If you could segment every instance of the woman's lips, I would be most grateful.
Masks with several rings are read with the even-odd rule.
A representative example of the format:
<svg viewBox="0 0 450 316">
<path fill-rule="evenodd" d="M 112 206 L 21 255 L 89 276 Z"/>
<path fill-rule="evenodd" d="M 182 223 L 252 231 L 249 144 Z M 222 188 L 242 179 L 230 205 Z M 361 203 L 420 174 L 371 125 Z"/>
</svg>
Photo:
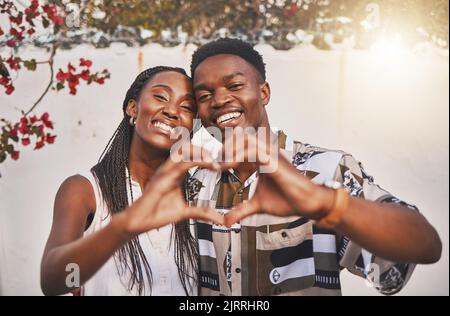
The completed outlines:
<svg viewBox="0 0 450 316">
<path fill-rule="evenodd" d="M 164 134 L 169 136 L 173 133 L 174 129 L 174 128 L 169 125 L 164 123 L 160 121 L 155 121 L 151 123 L 151 126 L 160 132 Z"/>
</svg>

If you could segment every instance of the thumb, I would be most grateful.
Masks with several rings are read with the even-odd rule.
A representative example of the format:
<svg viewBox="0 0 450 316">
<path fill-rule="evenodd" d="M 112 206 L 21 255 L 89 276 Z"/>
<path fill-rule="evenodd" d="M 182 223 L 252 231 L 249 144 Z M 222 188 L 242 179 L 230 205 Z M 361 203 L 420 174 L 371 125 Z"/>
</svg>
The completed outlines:
<svg viewBox="0 0 450 316">
<path fill-rule="evenodd" d="M 231 227 L 231 225 L 243 219 L 244 218 L 254 214 L 259 213 L 261 208 L 259 204 L 256 200 L 252 199 L 243 202 L 232 208 L 230 212 L 225 215 L 224 222 L 227 227 Z"/>
<path fill-rule="evenodd" d="M 223 215 L 220 214 L 214 209 L 206 207 L 189 207 L 185 209 L 186 218 L 190 218 L 209 222 L 212 222 L 219 225 L 223 225 L 224 223 L 224 219 Z"/>
</svg>

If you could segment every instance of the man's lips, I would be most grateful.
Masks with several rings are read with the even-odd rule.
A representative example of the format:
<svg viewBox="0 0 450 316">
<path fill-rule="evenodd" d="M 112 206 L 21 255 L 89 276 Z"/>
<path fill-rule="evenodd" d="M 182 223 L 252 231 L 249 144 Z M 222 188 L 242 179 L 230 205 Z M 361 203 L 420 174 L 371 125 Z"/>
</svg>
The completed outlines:
<svg viewBox="0 0 450 316">
<path fill-rule="evenodd" d="M 243 116 L 243 112 L 233 112 L 219 116 L 216 122 L 216 125 L 220 128 L 230 127 L 234 127 L 238 125 L 240 120 Z"/>
<path fill-rule="evenodd" d="M 242 117 L 243 113 L 244 112 L 240 109 L 232 108 L 234 109 L 229 109 L 225 111 L 221 111 L 216 114 L 213 118 L 212 122 L 215 123 L 216 126 L 221 127 L 234 126 L 237 121 Z"/>
</svg>

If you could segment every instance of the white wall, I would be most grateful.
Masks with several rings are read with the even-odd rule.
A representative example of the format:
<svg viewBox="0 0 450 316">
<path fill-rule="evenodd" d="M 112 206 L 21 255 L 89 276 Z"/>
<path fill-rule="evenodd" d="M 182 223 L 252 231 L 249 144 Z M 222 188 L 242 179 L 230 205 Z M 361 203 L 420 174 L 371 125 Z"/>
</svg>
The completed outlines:
<svg viewBox="0 0 450 316">
<path fill-rule="evenodd" d="M 449 80 L 448 53 L 407 53 L 391 56 L 377 56 L 370 52 L 317 51 L 313 48 L 297 48 L 286 52 L 276 51 L 268 46 L 257 46 L 267 62 L 268 80 L 272 88 L 272 97 L 268 110 L 272 125 L 282 128 L 297 139 L 320 146 L 347 150 L 364 163 L 366 169 L 380 185 L 402 198 L 419 206 L 422 212 L 438 230 L 444 244 L 442 259 L 437 264 L 418 266 L 402 295 L 448 295 L 448 226 L 449 220 L 448 175 L 449 150 L 448 128 Z M 53 199 L 60 184 L 67 176 L 89 169 L 96 161 L 121 118 L 121 106 L 125 93 L 138 71 L 138 49 L 117 44 L 108 49 L 98 50 L 83 45 L 73 50 L 58 52 L 56 59 L 57 67 L 86 56 L 94 61 L 94 69 L 108 68 L 113 76 L 104 86 L 81 86 L 76 98 L 63 91 L 49 94 L 37 110 L 37 115 L 48 110 L 55 123 L 56 143 L 37 152 L 27 148 L 22 151 L 20 160 L 16 162 L 9 160 L 0 166 L 0 295 L 41 295 L 39 284 L 39 267 L 43 248 L 51 226 Z M 45 87 L 49 71 L 42 65 L 36 73 L 21 72 L 15 83 L 17 89 L 13 96 L 0 95 L 0 117 L 16 118 L 20 115 L 14 108 L 24 108 L 33 102 Z M 142 47 L 144 68 L 161 64 L 188 67 L 193 47 L 162 48 L 158 44 Z M 374 295 L 375 291 L 367 287 L 363 281 L 344 272 L 343 277 L 343 293 L 347 295 Z M 45 52 L 28 49 L 24 55 L 45 57 Z"/>
</svg>

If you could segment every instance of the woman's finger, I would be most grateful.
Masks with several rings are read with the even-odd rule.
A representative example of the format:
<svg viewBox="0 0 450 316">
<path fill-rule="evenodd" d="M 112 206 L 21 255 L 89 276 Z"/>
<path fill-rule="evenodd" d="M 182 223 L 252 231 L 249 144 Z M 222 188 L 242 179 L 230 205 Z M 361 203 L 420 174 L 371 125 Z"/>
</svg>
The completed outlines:
<svg viewBox="0 0 450 316">
<path fill-rule="evenodd" d="M 249 216 L 260 212 L 260 207 L 258 203 L 254 200 L 253 199 L 246 201 L 245 201 L 232 208 L 231 211 L 226 214 L 224 220 L 225 226 L 230 227 L 235 223 L 243 219 L 244 218 Z"/>
<path fill-rule="evenodd" d="M 224 219 L 223 215 L 220 214 L 214 209 L 206 207 L 187 207 L 185 210 L 186 217 L 189 218 L 210 222 L 212 222 L 219 225 L 223 225 L 224 223 Z"/>
</svg>

